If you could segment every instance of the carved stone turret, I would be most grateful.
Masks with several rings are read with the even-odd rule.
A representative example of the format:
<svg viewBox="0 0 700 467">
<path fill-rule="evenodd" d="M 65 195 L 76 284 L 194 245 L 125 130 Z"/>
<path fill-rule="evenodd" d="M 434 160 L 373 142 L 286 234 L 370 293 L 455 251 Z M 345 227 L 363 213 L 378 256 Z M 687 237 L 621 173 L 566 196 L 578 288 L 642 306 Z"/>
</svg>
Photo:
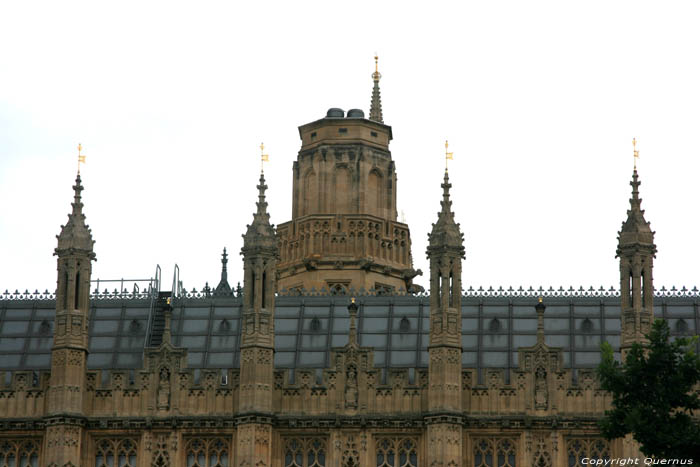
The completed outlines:
<svg viewBox="0 0 700 467">
<path fill-rule="evenodd" d="M 278 254 L 277 241 L 273 227 L 270 223 L 265 194 L 267 187 L 262 172 L 258 187 L 259 193 L 256 212 L 252 223 L 247 227 L 241 252 L 244 264 L 243 314 L 241 342 L 239 407 L 240 413 L 250 413 L 254 421 L 256 415 L 264 415 L 269 424 L 272 407 L 274 335 L 274 316 L 277 260 Z M 271 425 L 255 422 L 238 425 L 239 464 L 244 465 L 271 465 Z"/>
<path fill-rule="evenodd" d="M 88 328 L 91 263 L 96 258 L 93 249 L 93 241 L 90 229 L 85 223 L 85 217 L 82 211 L 81 193 L 83 189 L 79 173 L 74 188 L 74 199 L 68 221 L 57 237 L 58 243 L 54 253 L 57 257 L 58 275 L 57 283 L 55 329 L 51 361 L 51 373 L 47 411 L 49 415 L 55 416 L 56 423 L 48 422 L 52 426 L 47 427 L 46 445 L 55 447 L 46 451 L 48 455 L 47 464 L 55 463 L 61 466 L 70 463 L 76 466 L 80 464 L 82 436 L 81 420 L 83 415 L 87 355 L 88 351 Z"/>
<path fill-rule="evenodd" d="M 427 249 L 427 256 L 430 261 L 430 336 L 429 353 L 429 411 L 435 414 L 451 414 L 455 418 L 447 423 L 442 417 L 435 417 L 436 421 L 428 426 L 428 437 L 430 445 L 428 449 L 428 465 L 463 465 L 461 459 L 462 428 L 458 422 L 462 410 L 461 377 L 461 261 L 464 257 L 463 236 L 451 210 L 449 174 L 445 171 L 443 190 L 442 208 L 429 236 L 429 245 Z"/>
<path fill-rule="evenodd" d="M 280 225 L 278 229 L 280 240 L 279 289 L 327 289 L 334 293 L 346 293 L 351 289 L 376 289 L 382 294 L 409 288 L 417 272 L 412 269 L 410 232 L 407 225 L 397 221 L 396 195 L 397 191 L 397 175 L 389 148 L 392 132 L 391 127 L 382 123 L 377 82 L 375 80 L 375 94 L 370 119 L 366 119 L 362 110 L 352 109 L 346 115 L 342 109 L 330 109 L 326 117 L 298 128 L 302 143 L 293 171 L 292 220 Z"/>
<path fill-rule="evenodd" d="M 646 342 L 644 335 L 650 332 L 653 319 L 653 260 L 657 250 L 654 241 L 654 234 L 644 216 L 638 190 L 641 183 L 638 178 L 638 174 L 635 167 L 631 183 L 632 189 L 632 196 L 627 216 L 618 235 L 618 245 L 616 256 L 620 258 L 621 304 L 621 327 L 622 331 L 621 348 L 624 356 L 634 342 L 642 343 Z"/>
</svg>

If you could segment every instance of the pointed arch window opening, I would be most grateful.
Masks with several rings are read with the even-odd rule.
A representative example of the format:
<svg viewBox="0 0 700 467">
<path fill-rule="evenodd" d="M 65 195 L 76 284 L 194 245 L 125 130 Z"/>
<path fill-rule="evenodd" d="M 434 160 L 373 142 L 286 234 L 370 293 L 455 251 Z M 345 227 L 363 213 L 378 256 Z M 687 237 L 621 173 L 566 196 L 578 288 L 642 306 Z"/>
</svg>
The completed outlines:
<svg viewBox="0 0 700 467">
<path fill-rule="evenodd" d="M 256 290 L 256 276 L 255 271 L 252 270 L 252 264 L 251 267 L 251 271 L 250 292 L 249 305 L 251 308 L 254 307 Z"/>
<path fill-rule="evenodd" d="M 264 271 L 262 275 L 262 279 L 261 290 L 262 294 L 261 301 L 261 308 L 265 309 L 266 303 L 266 282 L 267 275 L 265 271 Z"/>
<path fill-rule="evenodd" d="M 629 292 L 628 300 L 631 307 L 635 306 L 634 305 L 634 280 L 632 271 L 631 268 L 628 272 L 628 278 L 629 284 L 628 288 Z"/>
<path fill-rule="evenodd" d="M 68 288 L 69 276 L 68 271 L 64 269 L 62 289 L 63 301 L 63 309 L 67 309 L 68 307 Z"/>
<path fill-rule="evenodd" d="M 74 308 L 76 309 L 80 308 L 79 307 L 79 302 L 80 280 L 80 273 L 79 270 L 76 274 L 75 283 Z M 80 267 L 80 265 L 78 262 L 78 267 Z"/>
<path fill-rule="evenodd" d="M 449 278 L 449 292 L 448 290 L 449 296 L 449 306 L 452 307 L 454 306 L 454 278 L 453 273 L 454 272 L 450 271 Z"/>
<path fill-rule="evenodd" d="M 645 271 L 644 267 L 641 271 L 640 289 L 641 291 L 641 304 L 643 309 L 646 305 L 646 301 L 645 294 L 646 290 L 645 275 Z"/>
</svg>

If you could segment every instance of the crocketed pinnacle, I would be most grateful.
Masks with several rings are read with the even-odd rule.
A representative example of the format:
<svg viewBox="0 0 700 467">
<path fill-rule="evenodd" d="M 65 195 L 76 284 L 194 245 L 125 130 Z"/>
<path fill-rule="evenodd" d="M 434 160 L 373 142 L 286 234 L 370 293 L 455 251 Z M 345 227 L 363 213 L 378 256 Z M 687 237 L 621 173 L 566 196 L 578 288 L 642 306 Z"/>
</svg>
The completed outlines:
<svg viewBox="0 0 700 467">
<path fill-rule="evenodd" d="M 379 57 L 375 56 L 375 71 L 372 75 L 373 81 L 374 83 L 371 101 L 370 113 L 369 114 L 369 119 L 383 124 L 383 119 L 381 101 L 379 83 L 381 75 L 378 71 L 378 58 Z"/>
<path fill-rule="evenodd" d="M 78 173 L 74 187 L 74 200 L 72 204 L 72 212 L 68 215 L 69 219 L 67 224 L 61 227 L 61 233 L 57 235 L 58 243 L 55 253 L 56 255 L 69 254 L 73 252 L 78 252 L 87 253 L 92 260 L 96 257 L 93 251 L 94 240 L 92 238 L 90 227 L 85 223 L 85 216 L 82 211 L 83 205 L 81 198 L 81 192 L 83 188 L 80 175 Z"/>
<path fill-rule="evenodd" d="M 449 181 L 449 174 L 445 170 L 444 179 L 442 184 L 443 192 L 443 199 L 441 203 L 442 210 L 438 213 L 438 218 L 437 222 L 433 224 L 431 233 L 429 233 L 428 257 L 436 249 L 450 248 L 456 250 L 464 257 L 463 235 L 460 230 L 459 224 L 455 222 L 453 212 L 451 211 L 450 188 L 452 186 Z"/>
<path fill-rule="evenodd" d="M 277 242 L 274 229 L 269 220 L 269 215 L 267 211 L 267 204 L 265 194 L 267 187 L 263 173 L 261 173 L 257 187 L 259 192 L 257 206 L 257 211 L 254 215 L 253 222 L 247 226 L 247 230 L 244 236 L 244 244 L 242 254 L 248 249 L 258 247 L 271 248 L 276 250 Z"/>
<path fill-rule="evenodd" d="M 222 264 L 221 277 L 220 281 L 215 290 L 215 295 L 231 295 L 231 288 L 227 280 L 227 267 L 228 257 L 227 252 L 225 247 L 223 250 L 221 262 Z"/>
<path fill-rule="evenodd" d="M 644 210 L 641 209 L 641 199 L 639 196 L 639 187 L 641 183 L 639 180 L 637 170 L 634 169 L 631 183 L 632 189 L 632 197 L 630 200 L 630 208 L 627 212 L 627 219 L 623 222 L 621 230 L 619 233 L 619 243 L 620 247 L 628 245 L 632 245 L 639 244 L 651 246 L 655 249 L 653 242 L 654 232 L 651 232 L 650 223 L 645 220 L 644 215 Z"/>
</svg>

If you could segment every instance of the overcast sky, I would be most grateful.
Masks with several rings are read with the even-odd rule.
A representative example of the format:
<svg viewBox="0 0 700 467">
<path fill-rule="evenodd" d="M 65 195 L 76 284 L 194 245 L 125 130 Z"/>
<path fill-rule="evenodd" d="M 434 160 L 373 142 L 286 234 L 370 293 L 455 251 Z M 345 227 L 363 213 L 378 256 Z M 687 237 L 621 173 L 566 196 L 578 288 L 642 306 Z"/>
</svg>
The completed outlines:
<svg viewBox="0 0 700 467">
<path fill-rule="evenodd" d="M 374 52 L 379 53 L 384 121 L 394 129 L 391 149 L 398 175 L 398 205 L 412 231 L 414 264 L 426 274 L 416 282 L 427 286 L 426 235 L 438 214 L 446 137 L 456 157 L 451 166 L 453 207 L 466 238 L 465 286 L 618 286 L 617 233 L 629 207 L 633 136 L 639 140 L 642 205 L 656 235 L 655 286 L 699 286 L 697 268 L 700 264 L 698 198 L 700 103 L 698 1 L 506 2 L 417 3 L 399 2 L 13 2 L 0 6 L 0 289 L 55 289 L 56 265 L 53 250 L 70 208 L 79 141 L 88 157 L 83 173 L 85 212 L 96 243 L 93 279 L 148 278 L 160 263 L 167 285 L 177 262 L 186 288 L 218 283 L 222 247 L 230 251 L 229 275 L 232 285 L 242 279 L 241 235 L 252 219 L 259 171 L 259 143 L 264 141 L 271 159 L 266 168 L 270 217 L 276 225 L 291 218 L 292 165 L 300 146 L 297 126 L 322 118 L 329 107 L 369 109 Z"/>
</svg>

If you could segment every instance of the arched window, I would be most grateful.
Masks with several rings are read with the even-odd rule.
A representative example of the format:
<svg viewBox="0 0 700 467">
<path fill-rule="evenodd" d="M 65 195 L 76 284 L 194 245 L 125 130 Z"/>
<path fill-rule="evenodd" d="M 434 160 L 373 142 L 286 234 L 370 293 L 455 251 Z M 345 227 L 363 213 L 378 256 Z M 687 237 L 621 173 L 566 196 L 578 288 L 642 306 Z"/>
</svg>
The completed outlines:
<svg viewBox="0 0 700 467">
<path fill-rule="evenodd" d="M 63 309 L 67 309 L 68 305 L 67 306 L 68 300 L 68 280 L 69 276 L 67 270 L 64 270 L 63 279 L 62 289 L 63 301 Z"/>
<path fill-rule="evenodd" d="M 4 440 L 0 441 L 0 466 L 36 467 L 38 467 L 39 451 L 39 442 L 35 440 L 19 439 L 14 440 Z"/>
<path fill-rule="evenodd" d="M 516 467 L 516 442 L 510 439 L 486 438 L 479 438 L 474 440 L 474 448 L 473 452 L 474 458 L 474 467 Z"/>
<path fill-rule="evenodd" d="M 603 460 L 610 460 L 610 447 L 608 441 L 601 439 L 574 438 L 567 441 L 567 462 L 568 467 L 582 467 L 594 461 Z"/>
<path fill-rule="evenodd" d="M 376 453 L 377 467 L 416 467 L 419 465 L 418 460 L 417 443 L 415 439 L 411 438 L 382 438 L 377 440 L 376 445 Z"/>
<path fill-rule="evenodd" d="M 326 440 L 321 438 L 291 438 L 284 441 L 284 467 L 326 467 Z"/>
<path fill-rule="evenodd" d="M 79 308 L 79 302 L 80 282 L 80 272 L 76 272 L 75 287 L 74 306 L 75 310 Z"/>
<path fill-rule="evenodd" d="M 335 172 L 335 185 L 334 189 L 335 203 L 335 212 L 341 214 L 351 213 L 351 198 L 352 192 L 351 188 L 350 171 L 345 167 L 338 167 Z"/>
<path fill-rule="evenodd" d="M 382 182 L 383 178 L 378 170 L 374 169 L 369 173 L 366 194 L 366 207 L 369 214 L 380 216 L 382 205 Z"/>
<path fill-rule="evenodd" d="M 313 171 L 309 171 L 304 177 L 303 183 L 302 204 L 303 210 L 302 215 L 306 215 L 311 214 L 315 207 L 313 202 L 317 199 L 316 180 L 316 176 Z"/>
<path fill-rule="evenodd" d="M 95 463 L 95 467 L 137 467 L 137 444 L 134 439 L 126 438 L 127 439 L 119 438 L 117 439 L 104 439 L 98 440 L 96 444 Z"/>
<path fill-rule="evenodd" d="M 186 467 L 229 467 L 230 452 L 229 442 L 223 438 L 194 438 L 187 441 L 186 448 Z"/>
</svg>

